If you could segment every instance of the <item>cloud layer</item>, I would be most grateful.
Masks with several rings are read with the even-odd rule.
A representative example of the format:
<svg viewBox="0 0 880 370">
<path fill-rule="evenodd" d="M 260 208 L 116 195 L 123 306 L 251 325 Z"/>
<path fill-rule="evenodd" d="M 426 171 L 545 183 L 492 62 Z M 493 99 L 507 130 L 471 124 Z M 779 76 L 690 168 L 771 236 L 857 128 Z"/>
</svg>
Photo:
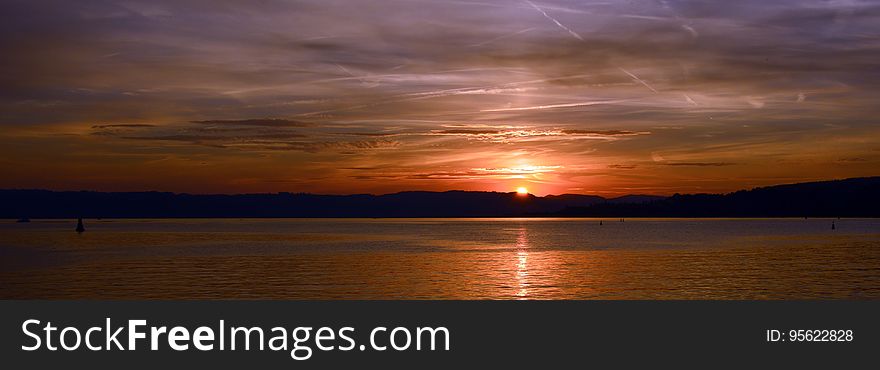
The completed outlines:
<svg viewBox="0 0 880 370">
<path fill-rule="evenodd" d="M 720 191 L 781 182 L 874 175 L 880 163 L 880 107 L 880 1 L 632 1 L 628 2 L 391 0 L 382 2 L 346 1 L 27 1 L 5 1 L 0 17 L 0 110 L 0 143 L 2 187 L 121 190 L 148 189 L 199 192 L 296 191 L 346 193 L 460 189 L 509 191 L 522 185 L 539 194 L 572 192 L 609 194 Z"/>
</svg>

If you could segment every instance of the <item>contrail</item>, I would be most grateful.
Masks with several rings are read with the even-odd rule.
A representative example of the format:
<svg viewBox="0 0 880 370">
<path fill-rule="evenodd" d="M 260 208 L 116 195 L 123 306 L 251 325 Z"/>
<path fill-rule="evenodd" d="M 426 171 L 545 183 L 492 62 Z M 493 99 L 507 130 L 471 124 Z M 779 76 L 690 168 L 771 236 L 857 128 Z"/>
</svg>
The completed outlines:
<svg viewBox="0 0 880 370">
<path fill-rule="evenodd" d="M 606 100 L 604 101 L 593 101 L 573 103 L 558 104 L 548 105 L 544 105 L 525 107 L 504 108 L 480 110 L 482 112 L 495 112 L 514 111 L 537 110 L 547 109 L 564 108 L 609 104 L 615 104 L 629 101 L 627 100 Z"/>
<path fill-rule="evenodd" d="M 682 16 L 681 18 L 678 12 L 669 5 L 668 1 L 664 0 L 659 0 L 660 5 L 664 8 L 670 11 L 673 15 L 676 21 L 681 21 Z M 685 30 L 691 35 L 693 39 L 696 39 L 699 35 L 697 31 L 691 26 L 685 23 L 681 23 L 681 27 Z"/>
<path fill-rule="evenodd" d="M 348 69 L 341 65 L 337 63 L 334 63 L 339 69 L 350 76 L 360 80 L 360 78 L 348 70 Z"/>
<path fill-rule="evenodd" d="M 620 70 L 629 76 L 635 81 L 639 82 L 640 83 L 652 91 L 652 92 L 657 93 L 658 91 L 656 90 L 648 84 L 643 80 L 621 67 L 618 67 Z"/>
<path fill-rule="evenodd" d="M 528 28 L 519 31 L 507 34 L 494 38 L 490 40 L 475 44 L 469 45 L 472 47 L 477 47 L 486 45 L 500 40 L 518 35 L 536 29 L 534 28 Z"/>
<path fill-rule="evenodd" d="M 523 0 L 527 3 L 532 7 L 541 13 L 545 17 L 555 23 L 557 26 L 566 31 L 574 37 L 581 41 L 586 41 L 581 36 L 561 23 L 557 20 L 549 15 L 542 9 L 529 0 Z"/>
<path fill-rule="evenodd" d="M 339 69 L 353 78 L 361 82 L 361 84 L 365 85 L 369 87 L 374 87 L 378 85 L 379 84 L 370 83 L 364 78 L 362 76 L 358 76 L 351 72 L 346 68 L 338 63 L 334 63 Z"/>
</svg>

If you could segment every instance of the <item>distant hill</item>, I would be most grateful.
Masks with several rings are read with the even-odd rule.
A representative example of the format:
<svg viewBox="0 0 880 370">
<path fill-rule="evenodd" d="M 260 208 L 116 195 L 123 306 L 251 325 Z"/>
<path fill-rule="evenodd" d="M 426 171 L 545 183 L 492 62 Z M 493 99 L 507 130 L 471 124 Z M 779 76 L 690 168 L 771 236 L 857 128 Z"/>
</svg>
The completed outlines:
<svg viewBox="0 0 880 370">
<path fill-rule="evenodd" d="M 880 177 L 871 177 L 764 187 L 725 194 L 698 194 L 664 197 L 645 195 L 631 195 L 615 198 L 586 195 L 568 194 L 539 197 L 531 195 L 521 197 L 515 193 L 454 191 L 440 192 L 413 191 L 382 195 L 325 195 L 284 193 L 270 194 L 209 195 L 179 194 L 164 192 L 116 192 L 21 190 L 0 190 L 0 218 L 153 218 L 176 217 L 504 217 L 527 216 L 621 217 L 875 217 L 880 216 Z"/>
<path fill-rule="evenodd" d="M 701 194 L 675 195 L 664 199 L 641 203 L 631 202 L 625 204 L 599 203 L 586 206 L 575 206 L 550 214 L 556 216 L 609 217 L 880 217 L 880 177 L 867 177 L 842 180 L 815 182 L 762 187 L 725 194 Z"/>
<path fill-rule="evenodd" d="M 515 193 L 450 191 L 444 192 L 427 192 L 415 191 L 381 195 L 325 195 L 282 193 L 274 194 L 208 195 L 179 194 L 164 192 L 116 192 L 21 190 L 0 190 L 0 218 L 73 218 L 77 217 L 98 218 L 224 217 L 502 217 L 557 212 L 570 207 L 583 207 L 606 202 L 629 202 L 626 198 L 607 199 L 598 196 L 568 194 L 555 196 L 537 197 L 532 195 L 520 196 Z M 640 197 L 631 201 L 645 201 Z"/>
</svg>

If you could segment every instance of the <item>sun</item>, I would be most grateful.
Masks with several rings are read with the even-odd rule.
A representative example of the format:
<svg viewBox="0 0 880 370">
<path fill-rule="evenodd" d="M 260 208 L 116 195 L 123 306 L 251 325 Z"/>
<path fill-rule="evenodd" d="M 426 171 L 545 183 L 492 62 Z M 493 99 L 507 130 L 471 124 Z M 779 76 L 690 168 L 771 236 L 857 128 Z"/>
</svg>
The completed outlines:
<svg viewBox="0 0 880 370">
<path fill-rule="evenodd" d="M 527 195 L 528 193 L 528 189 L 524 187 L 518 187 L 516 190 L 516 192 L 520 195 Z"/>
</svg>

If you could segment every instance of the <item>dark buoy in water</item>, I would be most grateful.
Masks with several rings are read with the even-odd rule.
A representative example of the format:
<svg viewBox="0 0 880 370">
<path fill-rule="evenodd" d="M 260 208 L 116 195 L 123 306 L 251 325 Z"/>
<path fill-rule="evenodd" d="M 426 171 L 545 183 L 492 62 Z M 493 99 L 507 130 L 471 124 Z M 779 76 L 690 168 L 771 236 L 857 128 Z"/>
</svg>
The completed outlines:
<svg viewBox="0 0 880 370">
<path fill-rule="evenodd" d="M 76 228 L 76 232 L 81 233 L 85 231 L 85 230 L 81 216 L 78 220 L 77 226 Z"/>
<path fill-rule="evenodd" d="M 832 220 L 831 229 L 831 230 L 835 230 L 836 228 L 835 222 L 833 221 Z"/>
<path fill-rule="evenodd" d="M 603 225 L 603 221 L 601 220 L 600 219 L 599 225 L 602 226 Z"/>
</svg>

